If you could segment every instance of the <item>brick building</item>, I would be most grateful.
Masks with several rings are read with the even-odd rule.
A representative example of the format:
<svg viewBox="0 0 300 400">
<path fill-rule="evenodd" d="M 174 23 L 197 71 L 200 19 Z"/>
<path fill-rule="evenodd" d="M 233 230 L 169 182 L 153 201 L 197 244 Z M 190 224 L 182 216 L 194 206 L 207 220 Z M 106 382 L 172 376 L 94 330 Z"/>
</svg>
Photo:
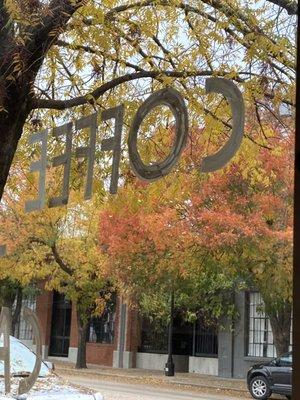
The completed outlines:
<svg viewBox="0 0 300 400">
<path fill-rule="evenodd" d="M 228 377 L 244 377 L 248 368 L 254 363 L 272 358 L 276 355 L 270 322 L 263 312 L 261 296 L 256 292 L 238 292 L 235 297 L 235 304 L 239 312 L 240 317 L 234 324 L 230 321 L 224 321 L 223 328 L 218 332 L 205 326 L 199 321 L 193 324 L 186 323 L 177 315 L 174 320 L 173 347 L 175 371 L 191 372 Z M 123 368 L 138 368 L 163 370 L 167 357 L 167 331 L 163 329 L 157 330 L 154 323 L 140 317 L 137 311 L 129 309 L 117 296 L 100 318 L 91 318 L 88 330 L 87 347 L 87 362 L 104 366 Z M 30 302 L 30 306 L 36 310 L 42 329 L 43 357 L 53 359 L 58 357 L 68 361 L 75 362 L 77 354 L 77 321 L 75 308 L 60 293 L 44 291 Z M 30 346 L 32 345 L 31 329 L 21 319 L 18 332 L 20 339 Z"/>
<path fill-rule="evenodd" d="M 133 366 L 132 354 L 136 353 L 137 343 L 136 326 L 137 328 L 137 314 L 131 311 L 128 311 L 126 306 L 120 303 L 119 297 L 115 302 L 113 310 L 106 311 L 100 319 L 92 318 L 89 328 L 87 346 L 87 362 L 106 366 L 129 367 Z M 60 357 L 72 362 L 76 362 L 77 352 L 77 319 L 75 307 L 60 294 L 56 292 L 43 291 L 36 299 L 36 312 L 41 324 L 42 332 L 43 354 L 43 358 L 54 357 Z M 119 353 L 123 353 L 122 358 Z M 123 348 L 122 352 L 118 350 Z"/>
</svg>

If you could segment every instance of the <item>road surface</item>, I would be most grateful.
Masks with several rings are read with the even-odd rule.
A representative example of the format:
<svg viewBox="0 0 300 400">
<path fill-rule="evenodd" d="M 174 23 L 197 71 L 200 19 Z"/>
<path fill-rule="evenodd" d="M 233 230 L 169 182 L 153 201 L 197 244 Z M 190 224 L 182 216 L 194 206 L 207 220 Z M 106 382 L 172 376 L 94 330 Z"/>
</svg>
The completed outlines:
<svg viewBox="0 0 300 400">
<path fill-rule="evenodd" d="M 120 383 L 106 381 L 102 381 L 97 378 L 73 376 L 68 376 L 67 379 L 71 382 L 94 389 L 104 395 L 105 400 L 250 400 L 249 396 L 241 397 L 230 396 L 229 394 L 217 394 L 185 391 L 171 390 L 170 388 L 162 389 L 154 387 L 150 385 L 144 385 Z"/>
</svg>

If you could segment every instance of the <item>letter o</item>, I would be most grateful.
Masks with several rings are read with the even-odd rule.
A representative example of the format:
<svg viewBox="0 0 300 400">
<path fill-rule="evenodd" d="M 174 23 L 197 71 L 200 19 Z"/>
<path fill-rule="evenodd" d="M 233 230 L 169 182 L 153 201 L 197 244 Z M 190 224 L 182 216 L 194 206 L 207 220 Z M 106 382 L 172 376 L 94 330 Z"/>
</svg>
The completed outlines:
<svg viewBox="0 0 300 400">
<path fill-rule="evenodd" d="M 148 181 L 155 181 L 168 174 L 172 168 L 177 162 L 186 144 L 189 125 L 188 124 L 188 112 L 183 98 L 179 92 L 172 88 L 165 88 L 151 94 L 139 108 L 133 120 L 129 133 L 128 146 L 130 163 L 133 170 L 140 179 Z M 176 125 L 176 135 L 174 144 L 169 155 L 162 162 L 149 165 L 144 164 L 137 149 L 137 143 L 138 131 L 147 114 L 152 110 L 161 105 L 165 105 L 169 107 L 175 117 Z"/>
</svg>

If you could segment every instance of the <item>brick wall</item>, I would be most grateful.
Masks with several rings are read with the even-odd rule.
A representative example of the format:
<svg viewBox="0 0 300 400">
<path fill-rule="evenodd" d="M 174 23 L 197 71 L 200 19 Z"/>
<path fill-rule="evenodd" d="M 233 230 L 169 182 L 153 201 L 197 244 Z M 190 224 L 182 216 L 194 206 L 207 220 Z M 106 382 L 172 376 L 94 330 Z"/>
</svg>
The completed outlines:
<svg viewBox="0 0 300 400">
<path fill-rule="evenodd" d="M 51 326 L 52 316 L 52 309 L 53 293 L 48 291 L 43 290 L 44 283 L 40 285 L 41 290 L 42 288 L 41 294 L 37 295 L 36 312 L 41 326 L 42 334 L 42 345 L 50 345 Z"/>
<path fill-rule="evenodd" d="M 133 353 L 133 354 L 132 364 L 134 368 L 136 365 L 136 353 L 137 353 L 140 340 L 140 325 L 139 320 L 138 311 L 134 309 L 128 309 L 127 318 L 127 331 L 126 340 L 125 351 L 128 351 Z"/>
<path fill-rule="evenodd" d="M 113 358 L 114 344 L 89 343 L 87 343 L 87 363 L 102 365 L 111 367 L 113 364 Z"/>
<path fill-rule="evenodd" d="M 70 335 L 70 347 L 77 347 L 78 345 L 78 336 L 77 321 L 76 308 L 75 304 L 72 304 L 71 324 Z"/>
<path fill-rule="evenodd" d="M 110 344 L 92 343 L 87 343 L 87 362 L 93 364 L 97 364 L 105 366 L 113 366 L 113 353 L 118 347 L 119 320 L 120 306 L 120 299 L 117 297 L 116 311 L 115 328 L 114 343 Z M 42 329 L 42 343 L 49 346 L 50 342 L 52 315 L 52 311 L 53 293 L 42 289 L 45 285 L 41 284 L 42 293 L 37 298 L 37 313 Z M 138 311 L 129 309 L 127 315 L 127 331 L 125 349 L 127 351 L 133 352 L 135 357 L 138 348 L 140 337 Z M 74 304 L 72 306 L 72 311 L 70 337 L 70 347 L 77 348 L 78 342 L 77 321 L 76 308 Z"/>
<path fill-rule="evenodd" d="M 102 365 L 111 367 L 113 364 L 113 352 L 117 347 L 117 336 L 115 331 L 115 336 L 114 343 L 110 344 L 94 343 L 87 343 L 87 353 L 86 355 L 87 359 L 87 363 Z M 72 306 L 71 333 L 70 331 L 70 347 L 77 347 L 78 345 L 77 340 L 78 342 L 77 321 L 76 308 L 74 304 Z M 118 326 L 118 312 L 116 315 L 115 329 L 117 332 Z M 118 310 L 118 303 L 117 308 Z"/>
</svg>

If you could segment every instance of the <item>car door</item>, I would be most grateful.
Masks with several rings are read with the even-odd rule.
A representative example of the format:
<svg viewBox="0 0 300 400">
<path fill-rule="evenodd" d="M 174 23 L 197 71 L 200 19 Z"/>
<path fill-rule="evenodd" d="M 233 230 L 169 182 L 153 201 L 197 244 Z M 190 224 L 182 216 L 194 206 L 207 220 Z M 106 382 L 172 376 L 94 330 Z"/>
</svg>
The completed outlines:
<svg viewBox="0 0 300 400">
<path fill-rule="evenodd" d="M 291 393 L 292 387 L 292 353 L 287 353 L 281 357 L 277 358 L 274 362 L 271 368 L 271 373 L 273 384 L 274 392 L 279 393 L 287 394 Z"/>
</svg>

